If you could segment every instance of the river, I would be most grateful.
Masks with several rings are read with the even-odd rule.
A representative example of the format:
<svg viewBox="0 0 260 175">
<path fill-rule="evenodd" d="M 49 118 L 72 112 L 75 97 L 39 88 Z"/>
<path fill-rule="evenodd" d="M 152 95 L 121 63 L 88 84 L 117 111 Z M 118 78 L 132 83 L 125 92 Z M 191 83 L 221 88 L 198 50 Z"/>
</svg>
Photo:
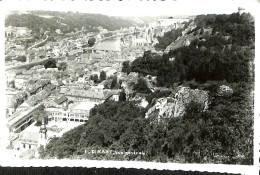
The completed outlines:
<svg viewBox="0 0 260 175">
<path fill-rule="evenodd" d="M 104 50 L 115 51 L 119 51 L 121 50 L 120 41 L 120 37 L 116 37 L 118 38 L 113 38 L 102 41 L 95 45 L 94 49 L 99 50 Z"/>
</svg>

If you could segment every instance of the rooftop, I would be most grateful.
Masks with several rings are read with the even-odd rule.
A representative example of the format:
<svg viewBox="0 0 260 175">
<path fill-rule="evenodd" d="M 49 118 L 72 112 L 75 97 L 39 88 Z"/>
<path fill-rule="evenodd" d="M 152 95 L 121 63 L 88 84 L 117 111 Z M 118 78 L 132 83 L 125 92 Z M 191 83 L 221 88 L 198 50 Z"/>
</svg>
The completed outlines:
<svg viewBox="0 0 260 175">
<path fill-rule="evenodd" d="M 60 104 L 68 100 L 68 98 L 62 95 L 57 97 L 53 100 L 56 104 Z"/>
<path fill-rule="evenodd" d="M 98 104 L 98 102 L 77 102 L 79 103 L 75 103 L 72 107 L 71 110 L 89 110 L 93 108 L 94 106 Z"/>
<path fill-rule="evenodd" d="M 77 89 L 69 89 L 69 91 L 68 91 L 64 94 L 71 96 L 75 96 L 89 98 L 100 99 L 104 100 L 106 99 L 105 95 L 103 91 L 85 90 Z"/>
<path fill-rule="evenodd" d="M 46 98 L 50 95 L 50 91 L 46 90 L 43 90 L 37 94 L 36 97 L 38 100 L 42 100 Z"/>
<path fill-rule="evenodd" d="M 29 97 L 27 101 L 24 103 L 30 105 L 28 106 L 33 106 L 37 104 L 39 100 L 36 95 Z"/>
<path fill-rule="evenodd" d="M 41 105 L 39 105 L 37 106 L 36 107 L 22 110 L 15 113 L 9 118 L 8 119 L 8 125 L 11 126 L 21 120 L 26 116 L 32 112 L 38 107 Z"/>
<path fill-rule="evenodd" d="M 35 122 L 33 123 L 22 131 L 21 132 L 19 135 L 19 139 L 22 141 L 29 142 L 38 143 L 39 135 L 39 131 L 40 127 L 35 126 Z"/>
</svg>

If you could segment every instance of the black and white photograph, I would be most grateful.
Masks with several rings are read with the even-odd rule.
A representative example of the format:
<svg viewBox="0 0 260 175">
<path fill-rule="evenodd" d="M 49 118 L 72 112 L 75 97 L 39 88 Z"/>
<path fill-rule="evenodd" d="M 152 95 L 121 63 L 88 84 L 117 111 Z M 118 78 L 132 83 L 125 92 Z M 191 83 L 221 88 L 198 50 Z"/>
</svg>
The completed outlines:
<svg viewBox="0 0 260 175">
<path fill-rule="evenodd" d="M 136 2 L 123 1 L 83 2 L 68 2 L 64 1 L 35 3 L 22 1 L 12 3 L 3 0 L 4 8 L 1 4 L 3 25 L 1 30 L 3 37 L 1 80 L 2 103 L 1 108 L 1 147 L 4 151 L 1 155 L 1 166 L 9 166 L 9 163 L 25 162 L 34 167 L 34 162 L 58 162 L 54 166 L 63 166 L 63 162 L 81 162 L 80 166 L 84 166 L 84 162 L 89 162 L 127 165 L 129 163 L 154 163 L 158 165 L 182 167 L 189 165 L 200 166 L 214 165 L 213 171 L 218 166 L 231 166 L 230 172 L 254 174 L 247 171 L 259 168 L 257 155 L 259 144 L 255 142 L 257 125 L 255 118 L 260 116 L 255 113 L 256 68 L 255 64 L 256 16 L 259 2 L 255 0 L 222 0 L 218 1 L 202 0 L 175 0 L 177 1 Z"/>
</svg>

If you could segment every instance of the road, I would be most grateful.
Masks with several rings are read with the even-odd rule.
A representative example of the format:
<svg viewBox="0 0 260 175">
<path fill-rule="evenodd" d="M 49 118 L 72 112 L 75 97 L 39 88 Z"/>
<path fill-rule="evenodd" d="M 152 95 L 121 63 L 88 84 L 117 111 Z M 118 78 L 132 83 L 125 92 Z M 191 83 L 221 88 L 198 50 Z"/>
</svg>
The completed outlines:
<svg viewBox="0 0 260 175">
<path fill-rule="evenodd" d="M 44 38 L 44 40 L 40 42 L 35 44 L 27 49 L 28 50 L 29 50 L 47 41 L 49 37 L 48 34 L 45 40 Z"/>
</svg>

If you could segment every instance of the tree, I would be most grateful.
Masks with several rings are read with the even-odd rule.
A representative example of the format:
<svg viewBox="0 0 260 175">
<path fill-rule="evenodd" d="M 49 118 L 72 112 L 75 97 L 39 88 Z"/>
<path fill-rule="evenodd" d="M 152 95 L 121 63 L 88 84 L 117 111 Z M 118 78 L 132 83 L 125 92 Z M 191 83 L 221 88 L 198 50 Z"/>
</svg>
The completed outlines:
<svg viewBox="0 0 260 175">
<path fill-rule="evenodd" d="M 106 72 L 105 71 L 101 71 L 100 74 L 100 79 L 101 81 L 106 80 Z"/>
<path fill-rule="evenodd" d="M 159 99 L 157 98 L 168 97 L 171 93 L 171 91 L 169 90 L 156 90 L 156 91 L 149 94 L 148 95 L 146 98 L 146 99 L 150 105 L 152 101 L 155 97 L 156 98 Z"/>
<path fill-rule="evenodd" d="M 146 79 L 140 78 L 139 77 L 137 84 L 135 84 L 133 90 L 134 90 L 139 93 L 146 93 L 147 94 L 151 92 L 152 91 L 148 88 L 147 83 L 145 80 Z"/>
<path fill-rule="evenodd" d="M 117 81 L 117 77 L 115 77 L 117 76 L 113 77 L 110 89 L 117 89 L 119 87 Z"/>
<path fill-rule="evenodd" d="M 57 63 L 55 59 L 51 58 L 53 59 L 49 59 L 44 65 L 45 69 L 50 68 L 57 68 L 56 63 Z"/>
<path fill-rule="evenodd" d="M 126 93 L 124 92 L 120 92 L 119 97 L 119 101 L 126 101 Z"/>
<path fill-rule="evenodd" d="M 63 71 L 67 69 L 67 63 L 65 62 L 63 62 L 59 65 L 58 70 L 63 70 Z"/>
<path fill-rule="evenodd" d="M 122 64 L 122 72 L 124 72 L 128 74 L 131 72 L 131 68 L 130 63 L 129 61 L 124 61 Z"/>
<path fill-rule="evenodd" d="M 201 35 L 204 34 L 204 28 L 202 26 L 200 33 Z"/>
<path fill-rule="evenodd" d="M 47 121 L 47 114 L 43 105 L 41 105 L 41 106 L 37 108 L 33 114 L 33 118 L 35 122 L 36 120 L 36 126 L 40 126 L 42 123 L 43 120 L 46 125 Z"/>
<path fill-rule="evenodd" d="M 89 40 L 88 38 L 88 43 L 89 47 L 90 47 L 94 46 L 96 39 L 94 38 L 90 38 Z"/>
<path fill-rule="evenodd" d="M 174 29 L 170 31 L 165 33 L 164 36 L 160 37 L 158 37 L 159 44 L 158 42 L 155 46 L 155 48 L 159 49 L 163 49 L 163 50 L 167 48 L 167 46 L 168 46 L 173 42 L 180 36 L 182 35 L 182 31 L 185 30 L 185 26 L 184 28 L 178 29 Z"/>
<path fill-rule="evenodd" d="M 204 106 L 200 103 L 198 103 L 193 101 L 185 105 L 185 115 L 182 117 L 185 119 L 193 120 L 196 121 L 201 115 L 203 111 Z"/>
<path fill-rule="evenodd" d="M 19 56 L 15 59 L 18 61 L 22 62 L 26 62 L 26 57 L 24 56 Z"/>
<path fill-rule="evenodd" d="M 90 79 L 93 80 L 96 84 L 98 81 L 98 75 L 96 74 L 92 75 L 91 74 Z"/>
</svg>

